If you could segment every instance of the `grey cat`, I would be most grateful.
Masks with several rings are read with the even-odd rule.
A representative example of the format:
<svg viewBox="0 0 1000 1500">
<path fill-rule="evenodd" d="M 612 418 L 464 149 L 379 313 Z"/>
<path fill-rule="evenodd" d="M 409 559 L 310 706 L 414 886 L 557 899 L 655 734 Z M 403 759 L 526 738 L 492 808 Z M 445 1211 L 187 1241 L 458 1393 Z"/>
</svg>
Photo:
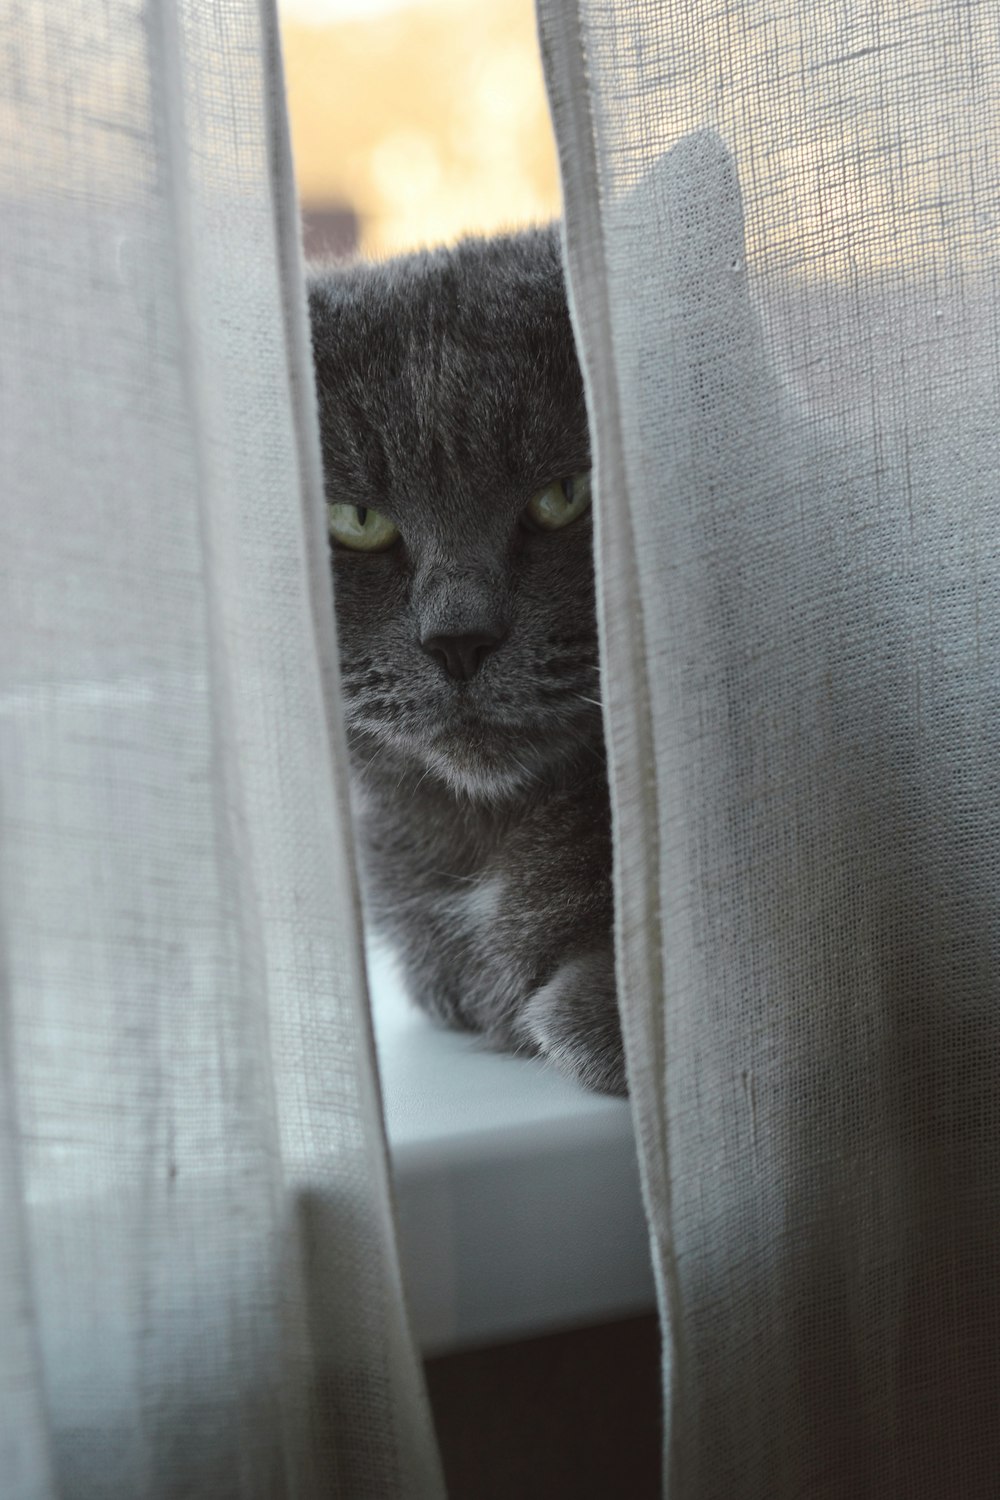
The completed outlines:
<svg viewBox="0 0 1000 1500">
<path fill-rule="evenodd" d="M 610 823 L 595 617 L 587 415 L 565 295 L 557 225 L 372 264 L 311 273 L 309 292 L 344 695 L 368 912 L 402 959 L 411 995 L 433 1017 L 482 1034 L 496 1048 L 547 1058 L 589 1088 L 622 1095 L 626 1088 L 613 961 Z"/>
</svg>

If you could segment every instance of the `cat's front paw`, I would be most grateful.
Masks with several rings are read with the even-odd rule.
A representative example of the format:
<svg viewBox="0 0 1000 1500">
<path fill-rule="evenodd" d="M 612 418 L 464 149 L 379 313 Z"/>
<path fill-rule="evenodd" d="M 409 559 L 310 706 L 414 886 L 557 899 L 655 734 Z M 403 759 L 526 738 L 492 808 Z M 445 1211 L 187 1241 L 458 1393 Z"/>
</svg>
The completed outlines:
<svg viewBox="0 0 1000 1500">
<path fill-rule="evenodd" d="M 519 1015 L 517 1029 L 545 1058 L 584 1086 L 597 1092 L 624 1096 L 627 1092 L 623 1047 L 616 994 L 613 953 L 602 948 L 565 961 L 550 980 L 530 998 Z"/>
</svg>

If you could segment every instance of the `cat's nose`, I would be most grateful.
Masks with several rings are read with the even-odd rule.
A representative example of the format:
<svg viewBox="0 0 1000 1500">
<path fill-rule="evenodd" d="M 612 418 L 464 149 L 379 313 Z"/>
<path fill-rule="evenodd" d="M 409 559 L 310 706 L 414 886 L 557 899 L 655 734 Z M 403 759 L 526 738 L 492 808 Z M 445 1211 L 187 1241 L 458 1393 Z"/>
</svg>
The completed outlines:
<svg viewBox="0 0 1000 1500">
<path fill-rule="evenodd" d="M 476 673 L 484 658 L 502 642 L 504 636 L 501 632 L 484 630 L 460 634 L 437 634 L 420 640 L 421 647 L 439 662 L 451 676 L 459 680 L 468 680 Z"/>
</svg>

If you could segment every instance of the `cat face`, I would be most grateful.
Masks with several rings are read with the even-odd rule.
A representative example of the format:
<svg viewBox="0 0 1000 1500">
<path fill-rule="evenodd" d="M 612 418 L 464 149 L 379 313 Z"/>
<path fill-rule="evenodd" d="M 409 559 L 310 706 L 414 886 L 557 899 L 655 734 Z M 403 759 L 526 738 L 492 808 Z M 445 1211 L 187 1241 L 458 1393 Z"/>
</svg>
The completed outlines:
<svg viewBox="0 0 1000 1500">
<path fill-rule="evenodd" d="M 591 535 L 585 477 L 590 467 L 585 404 L 563 287 L 557 232 L 554 227 L 313 277 L 310 298 L 327 498 L 336 531 L 349 545 L 332 542 L 335 601 L 349 736 L 358 768 L 379 759 L 419 770 L 470 796 L 498 802 L 545 780 L 555 763 L 599 752 L 601 737 Z M 355 550 L 366 537 L 378 544 L 373 550 Z"/>
</svg>

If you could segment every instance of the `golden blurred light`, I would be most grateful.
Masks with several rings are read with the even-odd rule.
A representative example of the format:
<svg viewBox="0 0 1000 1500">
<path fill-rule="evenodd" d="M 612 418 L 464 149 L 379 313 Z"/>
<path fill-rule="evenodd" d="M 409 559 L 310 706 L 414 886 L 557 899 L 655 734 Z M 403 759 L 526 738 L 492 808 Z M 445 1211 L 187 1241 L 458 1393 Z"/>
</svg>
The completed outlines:
<svg viewBox="0 0 1000 1500">
<path fill-rule="evenodd" d="M 559 211 L 558 176 L 538 53 L 532 0 L 285 0 L 281 7 L 286 76 L 294 153 L 303 209 L 321 214 L 348 209 L 357 215 L 362 253 L 382 254 L 555 217 Z"/>
</svg>

